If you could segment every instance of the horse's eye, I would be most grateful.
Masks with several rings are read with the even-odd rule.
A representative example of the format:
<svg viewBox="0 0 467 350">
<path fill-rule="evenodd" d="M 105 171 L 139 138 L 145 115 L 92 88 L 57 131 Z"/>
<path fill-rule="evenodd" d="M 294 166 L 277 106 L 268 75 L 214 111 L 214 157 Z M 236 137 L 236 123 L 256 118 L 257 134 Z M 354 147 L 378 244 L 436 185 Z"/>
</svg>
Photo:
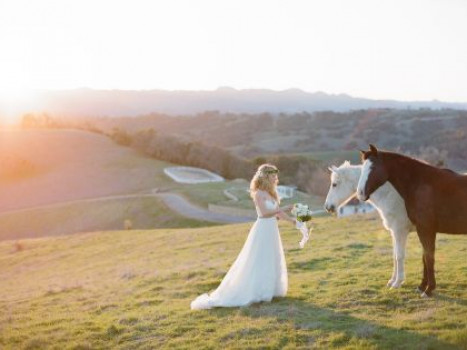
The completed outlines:
<svg viewBox="0 0 467 350">
<path fill-rule="evenodd" d="M 336 187 L 337 185 L 337 183 L 332 183 L 332 187 Z"/>
</svg>

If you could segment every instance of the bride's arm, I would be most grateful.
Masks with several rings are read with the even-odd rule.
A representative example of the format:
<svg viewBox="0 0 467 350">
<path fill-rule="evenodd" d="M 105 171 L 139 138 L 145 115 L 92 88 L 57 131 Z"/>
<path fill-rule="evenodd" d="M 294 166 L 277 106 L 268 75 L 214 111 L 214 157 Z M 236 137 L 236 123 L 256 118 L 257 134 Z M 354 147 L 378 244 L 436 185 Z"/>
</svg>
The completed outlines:
<svg viewBox="0 0 467 350">
<path fill-rule="evenodd" d="M 280 209 L 276 215 L 280 218 L 290 222 L 294 224 L 295 224 L 296 220 L 288 215 L 281 209 Z"/>
</svg>

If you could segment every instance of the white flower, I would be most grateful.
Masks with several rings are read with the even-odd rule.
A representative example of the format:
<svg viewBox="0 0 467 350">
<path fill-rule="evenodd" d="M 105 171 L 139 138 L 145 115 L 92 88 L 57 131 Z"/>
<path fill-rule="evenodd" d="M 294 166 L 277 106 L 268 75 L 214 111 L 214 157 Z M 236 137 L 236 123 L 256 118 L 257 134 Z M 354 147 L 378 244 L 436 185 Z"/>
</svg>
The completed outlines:
<svg viewBox="0 0 467 350">
<path fill-rule="evenodd" d="M 308 206 L 300 203 L 295 203 L 291 212 L 297 219 L 299 221 L 305 222 L 311 220 L 311 211 Z"/>
</svg>

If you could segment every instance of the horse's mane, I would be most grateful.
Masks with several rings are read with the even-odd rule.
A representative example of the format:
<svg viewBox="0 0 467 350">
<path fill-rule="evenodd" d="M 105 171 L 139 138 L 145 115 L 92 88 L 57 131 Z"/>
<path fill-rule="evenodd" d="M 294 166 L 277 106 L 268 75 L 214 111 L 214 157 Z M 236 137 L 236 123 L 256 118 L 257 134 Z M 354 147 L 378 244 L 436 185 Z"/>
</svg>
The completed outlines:
<svg viewBox="0 0 467 350">
<path fill-rule="evenodd" d="M 339 178 L 345 181 L 348 180 L 352 180 L 357 175 L 358 177 L 360 173 L 361 172 L 357 171 L 362 166 L 360 165 L 353 165 L 347 160 L 337 167 L 333 166 L 329 168 L 332 172 L 331 177 L 331 179 L 337 179 Z"/>
<path fill-rule="evenodd" d="M 401 159 L 412 163 L 415 164 L 421 168 L 426 170 L 429 169 L 437 171 L 448 172 L 454 175 L 462 175 L 450 169 L 446 168 L 440 168 L 429 163 L 423 160 L 415 158 L 402 154 L 394 152 L 386 151 L 379 151 L 378 149 L 378 154 L 382 154 L 383 156 L 388 158 L 391 159 Z"/>
<path fill-rule="evenodd" d="M 354 169 L 359 167 L 362 165 L 355 165 L 351 164 L 348 160 L 345 160 L 342 164 L 337 167 L 336 166 L 332 166 L 331 170 L 336 173 L 341 174 L 342 174 L 342 170 L 350 169 Z"/>
<path fill-rule="evenodd" d="M 344 161 L 339 167 L 336 168 L 339 169 L 347 168 L 351 167 L 351 165 L 349 161 L 348 160 Z"/>
<path fill-rule="evenodd" d="M 439 168 L 430 164 L 424 160 L 419 159 L 402 154 L 394 152 L 386 151 L 379 151 L 378 149 L 378 154 L 382 154 L 390 159 L 401 159 L 406 160 L 410 162 L 413 162 L 422 166 L 431 167 L 429 168 L 439 169 Z"/>
</svg>

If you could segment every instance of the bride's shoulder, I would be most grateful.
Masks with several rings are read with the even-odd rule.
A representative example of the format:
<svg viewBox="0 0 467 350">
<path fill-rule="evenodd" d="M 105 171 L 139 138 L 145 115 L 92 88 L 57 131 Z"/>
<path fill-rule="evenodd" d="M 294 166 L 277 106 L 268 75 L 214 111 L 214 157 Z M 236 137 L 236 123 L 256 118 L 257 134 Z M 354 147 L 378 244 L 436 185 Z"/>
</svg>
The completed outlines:
<svg viewBox="0 0 467 350">
<path fill-rule="evenodd" d="M 254 197 L 256 201 L 260 201 L 259 200 L 264 202 L 269 201 L 275 202 L 275 201 L 270 195 L 268 192 L 261 190 L 257 190 Z"/>
<path fill-rule="evenodd" d="M 267 195 L 265 191 L 259 190 L 257 190 L 254 194 L 254 198 L 256 201 L 260 200 L 264 200 L 263 201 L 267 199 Z"/>
</svg>

